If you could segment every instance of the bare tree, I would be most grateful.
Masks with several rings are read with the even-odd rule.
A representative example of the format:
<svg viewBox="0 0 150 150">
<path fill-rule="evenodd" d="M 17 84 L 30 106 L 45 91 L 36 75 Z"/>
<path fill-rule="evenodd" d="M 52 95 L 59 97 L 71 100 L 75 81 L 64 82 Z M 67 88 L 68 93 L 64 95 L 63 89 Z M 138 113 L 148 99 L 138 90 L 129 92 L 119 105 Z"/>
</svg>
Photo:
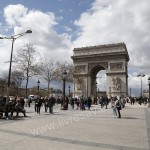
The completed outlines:
<svg viewBox="0 0 150 150">
<path fill-rule="evenodd" d="M 11 82 L 13 83 L 15 90 L 16 88 L 17 94 L 18 96 L 19 92 L 19 88 L 21 88 L 22 81 L 25 79 L 23 72 L 15 70 L 13 72 L 12 70 L 11 77 Z"/>
<path fill-rule="evenodd" d="M 47 96 L 49 96 L 50 85 L 51 81 L 56 79 L 56 62 L 53 60 L 47 60 L 45 59 L 42 64 L 41 67 L 41 75 L 47 82 L 48 87 L 48 91 Z"/>
<path fill-rule="evenodd" d="M 66 61 L 62 62 L 58 62 L 56 63 L 57 67 L 56 72 L 56 79 L 58 80 L 62 80 L 63 76 L 62 75 L 65 69 L 67 72 L 67 76 L 66 81 L 69 82 L 73 82 L 73 72 L 74 68 L 73 70 L 73 64 L 69 63 Z"/>
<path fill-rule="evenodd" d="M 25 44 L 25 46 L 21 49 L 18 50 L 16 56 L 15 54 L 15 59 L 16 65 L 15 63 L 15 68 L 21 70 L 24 74 L 25 79 L 26 77 L 26 99 L 27 97 L 27 91 L 29 80 L 29 78 L 33 76 L 38 74 L 40 69 L 39 68 L 39 61 L 40 63 L 39 59 L 41 59 L 40 56 L 40 54 L 38 52 L 31 43 L 27 43 L 29 44 Z"/>
<path fill-rule="evenodd" d="M 3 98 L 4 94 L 5 90 L 4 92 L 6 86 L 7 86 L 6 82 L 7 84 L 7 80 L 3 78 L 0 78 L 0 88 L 1 90 L 0 94 L 1 92 L 0 96 L 2 96 Z"/>
<path fill-rule="evenodd" d="M 16 86 L 19 87 L 21 86 L 21 83 L 24 77 L 23 74 L 24 73 L 19 71 L 15 70 L 13 72 L 12 70 L 11 77 L 11 82 L 15 82 Z"/>
<path fill-rule="evenodd" d="M 18 72 L 16 71 L 12 71 L 11 76 L 10 85 L 10 89 L 9 94 L 14 96 L 17 95 L 18 95 L 19 89 L 19 82 L 20 78 L 19 80 L 20 75 L 16 73 Z M 1 75 L 3 75 L 3 79 L 5 82 L 4 87 L 3 85 L 4 89 L 7 87 L 8 81 L 8 74 L 6 72 L 2 72 L 4 73 Z"/>
</svg>

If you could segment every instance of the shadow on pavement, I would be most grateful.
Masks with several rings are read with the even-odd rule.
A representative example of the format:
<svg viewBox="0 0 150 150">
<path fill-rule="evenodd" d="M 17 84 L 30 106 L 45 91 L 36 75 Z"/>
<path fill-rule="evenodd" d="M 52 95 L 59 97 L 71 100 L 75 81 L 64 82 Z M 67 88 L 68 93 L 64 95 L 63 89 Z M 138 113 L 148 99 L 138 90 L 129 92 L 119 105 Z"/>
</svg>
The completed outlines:
<svg viewBox="0 0 150 150">
<path fill-rule="evenodd" d="M 139 119 L 141 118 L 131 117 L 122 117 L 122 119 Z"/>
</svg>

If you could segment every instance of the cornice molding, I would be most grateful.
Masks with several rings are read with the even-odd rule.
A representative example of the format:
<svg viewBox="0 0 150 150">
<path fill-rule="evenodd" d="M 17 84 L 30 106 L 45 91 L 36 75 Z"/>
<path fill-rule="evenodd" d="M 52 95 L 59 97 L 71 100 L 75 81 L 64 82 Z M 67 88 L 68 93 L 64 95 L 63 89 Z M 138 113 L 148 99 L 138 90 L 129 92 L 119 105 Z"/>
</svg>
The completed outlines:
<svg viewBox="0 0 150 150">
<path fill-rule="evenodd" d="M 125 72 L 107 72 L 106 75 L 124 75 L 128 76 L 129 75 Z"/>
<path fill-rule="evenodd" d="M 119 44 L 115 44 L 101 45 L 88 47 L 76 48 L 73 50 L 74 53 L 72 57 L 71 57 L 72 59 L 86 57 L 95 57 L 95 55 L 98 56 L 96 55 L 101 56 L 107 56 L 118 55 L 122 54 L 126 55 L 127 59 L 127 61 L 129 61 L 129 57 L 126 47 L 127 46 L 123 43 L 117 43 Z"/>
</svg>

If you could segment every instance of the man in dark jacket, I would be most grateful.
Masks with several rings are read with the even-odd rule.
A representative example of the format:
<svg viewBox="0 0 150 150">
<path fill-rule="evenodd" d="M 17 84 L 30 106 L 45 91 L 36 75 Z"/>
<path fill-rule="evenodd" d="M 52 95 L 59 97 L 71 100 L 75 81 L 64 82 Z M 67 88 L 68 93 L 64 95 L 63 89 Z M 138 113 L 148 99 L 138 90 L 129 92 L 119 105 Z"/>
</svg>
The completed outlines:
<svg viewBox="0 0 150 150">
<path fill-rule="evenodd" d="M 53 114 L 53 107 L 55 103 L 55 97 L 54 99 L 53 94 L 49 99 L 48 101 L 49 113 Z"/>
<path fill-rule="evenodd" d="M 47 113 L 48 105 L 48 98 L 46 96 L 44 99 L 44 105 L 46 114 Z"/>
<path fill-rule="evenodd" d="M 37 98 L 37 113 L 40 114 L 40 110 L 42 105 L 42 99 L 41 98 Z"/>
<path fill-rule="evenodd" d="M 89 96 L 87 101 L 88 105 L 88 109 L 89 111 L 92 103 L 92 101 L 90 97 Z"/>
</svg>

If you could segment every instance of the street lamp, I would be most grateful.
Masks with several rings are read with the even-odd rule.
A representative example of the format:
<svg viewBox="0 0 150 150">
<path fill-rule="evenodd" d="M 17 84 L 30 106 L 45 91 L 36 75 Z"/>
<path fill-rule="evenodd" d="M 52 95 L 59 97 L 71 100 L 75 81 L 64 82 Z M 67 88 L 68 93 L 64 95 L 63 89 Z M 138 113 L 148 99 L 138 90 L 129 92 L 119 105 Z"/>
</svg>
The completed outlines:
<svg viewBox="0 0 150 150">
<path fill-rule="evenodd" d="M 111 87 L 109 87 L 109 91 L 110 97 L 111 99 Z"/>
<path fill-rule="evenodd" d="M 40 81 L 38 79 L 37 83 L 38 91 L 38 97 L 39 95 L 39 91 Z"/>
<path fill-rule="evenodd" d="M 99 92 L 100 92 L 98 87 L 98 98 L 99 96 Z"/>
<path fill-rule="evenodd" d="M 131 96 L 131 87 L 130 89 L 130 98 Z"/>
<path fill-rule="evenodd" d="M 66 110 L 67 109 L 65 103 L 65 88 L 66 84 L 65 86 L 66 82 L 66 78 L 67 74 L 66 70 L 64 70 L 62 78 L 63 80 L 63 106 L 62 110 Z"/>
<path fill-rule="evenodd" d="M 8 37 L 0 37 L 0 39 L 11 39 L 12 41 L 12 45 L 11 52 L 10 61 L 9 70 L 8 79 L 7 92 L 7 98 L 6 103 L 8 103 L 9 99 L 9 91 L 10 83 L 11 73 L 12 59 L 13 53 L 14 41 L 20 37 L 25 35 L 26 34 L 32 33 L 32 31 L 30 30 L 26 30 L 28 31 L 18 34 Z"/>
<path fill-rule="evenodd" d="M 70 86 L 68 87 L 69 91 L 69 99 L 70 97 Z"/>
<path fill-rule="evenodd" d="M 148 77 L 148 81 L 149 89 L 149 94 L 148 103 L 148 107 L 150 107 L 150 77 Z"/>
<path fill-rule="evenodd" d="M 96 94 L 95 103 L 97 106 L 97 82 L 95 82 L 95 89 L 96 93 L 94 94 Z"/>
<path fill-rule="evenodd" d="M 138 74 L 137 77 L 141 77 L 141 99 L 142 97 L 142 77 L 146 76 L 143 74 Z"/>
</svg>

